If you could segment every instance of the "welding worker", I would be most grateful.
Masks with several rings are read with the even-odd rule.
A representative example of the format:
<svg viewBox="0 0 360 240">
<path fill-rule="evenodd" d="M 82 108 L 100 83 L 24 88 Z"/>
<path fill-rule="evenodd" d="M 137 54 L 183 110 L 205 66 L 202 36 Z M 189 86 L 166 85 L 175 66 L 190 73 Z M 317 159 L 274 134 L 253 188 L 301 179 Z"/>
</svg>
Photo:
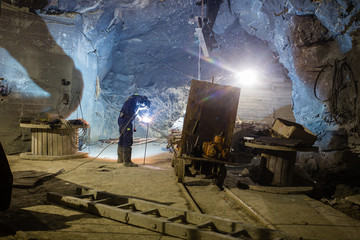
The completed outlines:
<svg viewBox="0 0 360 240">
<path fill-rule="evenodd" d="M 150 102 L 147 97 L 135 94 L 129 97 L 128 98 L 123 105 L 119 115 L 118 122 L 120 135 L 118 145 L 118 158 L 117 163 L 124 163 L 124 166 L 129 167 L 136 167 L 139 166 L 131 161 L 131 157 L 132 149 L 131 147 L 133 143 L 133 122 L 137 115 L 140 110 L 149 109 L 150 107 Z"/>
</svg>

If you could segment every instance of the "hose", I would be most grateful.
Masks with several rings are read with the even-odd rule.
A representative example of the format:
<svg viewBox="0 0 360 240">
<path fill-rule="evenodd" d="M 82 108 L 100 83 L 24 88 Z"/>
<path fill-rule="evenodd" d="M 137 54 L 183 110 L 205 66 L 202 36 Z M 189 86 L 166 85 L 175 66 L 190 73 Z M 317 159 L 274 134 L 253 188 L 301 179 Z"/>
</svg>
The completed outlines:
<svg viewBox="0 0 360 240">
<path fill-rule="evenodd" d="M 356 114 L 358 94 L 358 90 L 357 81 L 350 65 L 346 60 L 346 58 L 340 60 L 336 59 L 333 65 L 329 64 L 320 66 L 315 68 L 320 68 L 315 80 L 314 87 L 314 94 L 315 98 L 322 102 L 329 102 L 330 112 L 324 117 L 324 121 L 328 123 L 345 124 L 355 120 L 356 118 Z M 330 95 L 325 101 L 319 98 L 316 91 L 317 87 L 320 77 L 325 70 L 330 67 L 334 68 L 333 69 L 332 76 L 332 85 Z M 342 91 L 346 89 L 350 89 L 350 85 L 345 82 L 346 76 L 348 76 L 351 84 L 352 83 L 355 93 L 355 97 L 352 104 L 347 104 L 340 100 L 340 95 Z M 353 109 L 349 109 L 349 106 L 353 106 Z M 342 103 L 342 105 L 339 104 Z"/>
</svg>

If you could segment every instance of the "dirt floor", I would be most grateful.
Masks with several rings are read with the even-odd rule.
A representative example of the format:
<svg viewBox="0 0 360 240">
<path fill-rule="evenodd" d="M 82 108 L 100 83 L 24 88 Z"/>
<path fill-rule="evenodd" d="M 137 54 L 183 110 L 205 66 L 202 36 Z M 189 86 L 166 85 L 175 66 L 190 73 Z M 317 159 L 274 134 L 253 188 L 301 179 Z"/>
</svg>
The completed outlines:
<svg viewBox="0 0 360 240">
<path fill-rule="evenodd" d="M 143 157 L 132 161 L 139 164 L 139 168 L 127 168 L 111 159 L 91 158 L 67 160 L 45 161 L 23 160 L 17 155 L 8 155 L 8 160 L 14 176 L 14 185 L 10 210 L 0 213 L 0 239 L 61 239 L 178 239 L 141 228 L 132 226 L 53 204 L 47 201 L 46 196 L 47 192 L 55 192 L 68 195 L 75 195 L 75 187 L 84 187 L 137 198 L 158 203 L 177 208 L 187 210 L 191 209 L 179 188 L 176 177 L 170 163 L 171 159 L 170 152 L 146 158 L 146 165 L 143 165 Z M 303 235 L 305 239 L 338 239 L 346 231 L 351 234 L 343 239 L 360 239 L 360 223 L 329 209 L 317 206 L 322 203 L 308 198 L 306 195 L 284 195 L 255 192 L 238 189 L 236 185 L 240 169 L 229 167 L 228 176 L 225 182 L 225 187 L 236 190 L 237 194 L 248 204 L 248 209 L 232 198 L 224 191 L 220 191 L 218 187 L 212 184 L 211 180 L 198 177 L 186 178 L 186 185 L 203 212 L 212 215 L 230 219 L 257 227 L 264 227 L 264 223 L 282 231 L 286 231 L 299 237 Z M 31 187 L 26 185 L 29 181 L 29 171 L 31 176 L 44 176 L 43 174 L 53 174 L 64 171 L 55 177 L 48 177 Z M 321 216 L 309 217 L 300 209 L 303 205 L 310 212 L 318 212 Z M 289 212 L 294 211 L 294 216 L 284 222 L 284 215 L 290 215 L 282 210 L 273 211 L 286 207 Z M 338 232 L 326 234 L 328 229 L 335 225 Z M 260 214 L 256 215 L 249 213 L 249 209 Z M 330 220 L 325 213 L 330 215 L 336 220 Z M 336 226 L 337 222 L 341 222 L 342 226 Z M 310 207 L 316 205 L 316 211 Z M 346 217 L 346 221 L 338 220 Z M 316 230 L 319 226 L 323 227 Z"/>
<path fill-rule="evenodd" d="M 133 162 L 140 164 L 138 168 L 127 168 L 111 159 L 82 159 L 46 161 L 23 160 L 17 155 L 9 155 L 8 159 L 14 178 L 14 184 L 11 207 L 8 211 L 0 213 L 0 235 L 3 239 L 7 239 L 11 236 L 16 236 L 16 239 L 80 239 L 106 239 L 110 238 L 121 239 L 168 239 L 172 238 L 143 229 L 130 226 L 69 209 L 49 203 L 46 199 L 47 192 L 55 192 L 74 196 L 76 187 L 85 187 L 121 195 L 129 196 L 168 205 L 177 208 L 188 210 L 189 206 L 177 186 L 175 174 L 170 164 L 170 153 L 165 153 L 156 156 L 147 158 L 145 166 L 142 159 L 133 159 Z M 192 190 L 200 204 L 203 211 L 212 215 L 216 215 L 251 224 L 257 224 L 255 220 L 240 211 L 238 212 L 231 210 L 239 207 L 214 185 L 209 181 L 194 178 L 191 182 Z M 56 173 L 62 170 L 64 172 L 54 177 L 45 178 L 45 181 L 38 183 L 32 187 L 27 186 L 29 181 L 29 176 L 43 176 L 43 174 Z"/>
<path fill-rule="evenodd" d="M 2 236 L 20 234 L 28 236 L 26 239 L 77 239 L 78 235 L 85 239 L 106 239 L 112 237 L 119 239 L 159 239 L 160 235 L 143 229 L 130 227 L 124 224 L 67 209 L 48 203 L 46 199 L 47 192 L 56 192 L 74 196 L 76 187 L 84 187 L 107 191 L 115 194 L 126 195 L 151 200 L 181 208 L 187 209 L 186 202 L 181 196 L 178 188 L 173 181 L 163 181 L 163 179 L 175 180 L 168 160 L 168 155 L 160 156 L 155 159 L 147 158 L 148 164 L 137 168 L 127 168 L 113 160 L 98 158 L 94 160 L 90 159 L 61 160 L 53 161 L 43 161 L 23 160 L 16 156 L 7 156 L 14 176 L 14 185 L 17 181 L 17 176 L 30 170 L 40 173 L 56 173 L 64 168 L 65 172 L 34 187 L 25 189 L 17 187 L 13 188 L 11 207 L 8 211 L 1 213 L 0 227 Z M 122 228 L 129 228 L 126 232 Z M 139 236 L 131 238 L 134 234 Z M 140 159 L 134 161 L 140 163 Z"/>
</svg>

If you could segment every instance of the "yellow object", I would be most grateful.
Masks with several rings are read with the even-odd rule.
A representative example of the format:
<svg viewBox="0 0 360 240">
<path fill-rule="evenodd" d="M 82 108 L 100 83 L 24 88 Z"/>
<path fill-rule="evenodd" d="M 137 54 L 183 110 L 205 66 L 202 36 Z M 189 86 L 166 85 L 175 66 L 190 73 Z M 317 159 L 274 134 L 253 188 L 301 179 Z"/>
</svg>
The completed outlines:
<svg viewBox="0 0 360 240">
<path fill-rule="evenodd" d="M 219 136 L 215 136 L 214 138 L 214 142 L 217 144 L 219 144 L 223 145 L 225 141 L 225 137 Z"/>
<path fill-rule="evenodd" d="M 224 145 L 225 141 L 225 137 L 219 136 L 215 136 L 213 142 L 204 142 L 202 148 L 204 157 L 214 158 L 219 159 L 228 159 L 230 156 L 230 149 Z"/>
</svg>

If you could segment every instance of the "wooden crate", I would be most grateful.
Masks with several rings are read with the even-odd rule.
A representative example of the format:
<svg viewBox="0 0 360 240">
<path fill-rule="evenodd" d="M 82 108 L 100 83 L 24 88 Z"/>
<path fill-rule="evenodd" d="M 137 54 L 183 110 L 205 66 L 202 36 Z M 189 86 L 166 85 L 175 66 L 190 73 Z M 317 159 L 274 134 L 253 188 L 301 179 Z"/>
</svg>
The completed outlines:
<svg viewBox="0 0 360 240">
<path fill-rule="evenodd" d="M 293 122 L 278 118 L 279 119 L 276 119 L 271 129 L 284 138 L 299 139 L 303 140 L 307 145 L 313 145 L 316 140 L 317 140 L 317 136 L 314 134 L 309 130 L 303 126 L 299 124 Z"/>
</svg>

